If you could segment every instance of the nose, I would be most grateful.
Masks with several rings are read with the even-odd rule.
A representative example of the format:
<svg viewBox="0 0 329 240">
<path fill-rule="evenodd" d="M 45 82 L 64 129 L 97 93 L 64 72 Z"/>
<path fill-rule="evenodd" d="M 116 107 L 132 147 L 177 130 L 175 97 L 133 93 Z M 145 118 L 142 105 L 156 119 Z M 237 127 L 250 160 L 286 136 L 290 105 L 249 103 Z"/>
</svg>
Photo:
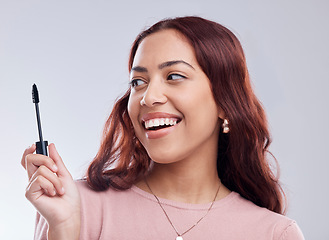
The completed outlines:
<svg viewBox="0 0 329 240">
<path fill-rule="evenodd" d="M 153 106 L 166 103 L 167 102 L 167 98 L 164 92 L 164 86 L 162 86 L 162 84 L 158 82 L 150 82 L 145 92 L 144 93 L 143 97 L 140 102 L 141 106 L 153 107 Z"/>
</svg>

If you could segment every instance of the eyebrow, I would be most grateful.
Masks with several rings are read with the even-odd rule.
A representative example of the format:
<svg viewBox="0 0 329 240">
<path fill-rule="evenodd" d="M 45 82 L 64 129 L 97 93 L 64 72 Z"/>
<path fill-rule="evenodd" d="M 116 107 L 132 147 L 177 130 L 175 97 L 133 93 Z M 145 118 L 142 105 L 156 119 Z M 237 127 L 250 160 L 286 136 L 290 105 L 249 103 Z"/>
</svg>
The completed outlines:
<svg viewBox="0 0 329 240">
<path fill-rule="evenodd" d="M 132 67 L 131 72 L 133 71 L 140 72 L 148 72 L 147 68 L 139 66 L 134 66 L 136 67 Z"/>
<path fill-rule="evenodd" d="M 160 69 L 161 69 L 172 66 L 173 65 L 180 64 L 184 64 L 195 70 L 193 66 L 190 64 L 182 60 L 172 60 L 174 61 L 169 61 L 162 63 L 157 67 Z M 132 67 L 131 72 L 133 71 L 140 72 L 148 72 L 147 68 L 139 66 L 134 66 L 136 67 Z"/>
<path fill-rule="evenodd" d="M 175 60 L 173 61 L 168 61 L 163 63 L 158 66 L 159 69 L 163 69 L 163 68 L 172 66 L 173 65 L 180 64 L 184 64 L 188 66 L 193 69 L 194 69 L 194 67 L 188 63 L 182 60 Z"/>
</svg>

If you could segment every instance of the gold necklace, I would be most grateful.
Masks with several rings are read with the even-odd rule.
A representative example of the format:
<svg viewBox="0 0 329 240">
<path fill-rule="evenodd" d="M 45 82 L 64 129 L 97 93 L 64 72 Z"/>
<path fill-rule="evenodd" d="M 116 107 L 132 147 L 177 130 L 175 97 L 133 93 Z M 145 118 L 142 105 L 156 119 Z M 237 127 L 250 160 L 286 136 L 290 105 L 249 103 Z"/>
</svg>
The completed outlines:
<svg viewBox="0 0 329 240">
<path fill-rule="evenodd" d="M 170 219 L 167 213 L 161 203 L 158 197 L 154 194 L 147 181 L 145 177 L 145 182 L 150 191 L 156 199 L 159 205 L 163 211 L 167 219 L 171 225 L 172 227 L 175 231 L 177 235 L 176 240 L 183 240 L 183 238 L 182 236 L 191 230 L 196 226 L 204 219 L 211 209 L 217 197 L 220 187 L 221 184 L 219 184 L 219 186 L 217 190 L 214 198 L 210 206 L 207 211 L 197 222 L 184 232 L 181 234 L 179 233 Z"/>
</svg>

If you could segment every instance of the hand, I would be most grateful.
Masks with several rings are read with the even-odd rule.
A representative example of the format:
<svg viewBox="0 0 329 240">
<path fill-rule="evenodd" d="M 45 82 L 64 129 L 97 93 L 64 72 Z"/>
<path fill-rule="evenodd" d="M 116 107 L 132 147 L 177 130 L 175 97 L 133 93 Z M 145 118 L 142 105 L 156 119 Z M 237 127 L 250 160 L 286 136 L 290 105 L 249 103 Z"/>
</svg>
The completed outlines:
<svg viewBox="0 0 329 240">
<path fill-rule="evenodd" d="M 59 236 L 64 236 L 66 232 L 79 234 L 80 228 L 80 197 L 79 192 L 73 180 L 71 175 L 64 164 L 56 149 L 54 144 L 49 144 L 49 157 L 38 154 L 33 154 L 36 148 L 35 145 L 25 150 L 21 162 L 23 166 L 27 171 L 29 182 L 26 191 L 26 198 L 30 201 L 43 217 L 47 220 L 49 228 L 49 235 L 53 234 Z M 75 234 L 73 238 L 77 238 Z"/>
</svg>

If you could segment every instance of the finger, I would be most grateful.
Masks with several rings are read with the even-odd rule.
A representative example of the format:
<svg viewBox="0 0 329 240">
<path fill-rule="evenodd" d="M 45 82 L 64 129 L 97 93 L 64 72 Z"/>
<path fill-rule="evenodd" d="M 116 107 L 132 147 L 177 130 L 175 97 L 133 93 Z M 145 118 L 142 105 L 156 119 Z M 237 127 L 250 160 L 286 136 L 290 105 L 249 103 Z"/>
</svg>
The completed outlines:
<svg viewBox="0 0 329 240">
<path fill-rule="evenodd" d="M 60 177 L 68 177 L 72 178 L 71 175 L 65 166 L 62 160 L 62 159 L 58 153 L 54 144 L 52 143 L 48 146 L 49 150 L 49 155 L 54 161 L 58 168 L 57 175 Z"/>
<path fill-rule="evenodd" d="M 37 177 L 41 176 L 50 182 L 57 193 L 61 195 L 64 194 L 64 189 L 61 181 L 57 175 L 53 173 L 50 169 L 43 165 L 42 166 L 41 165 L 32 177 L 31 176 L 30 182 L 34 181 L 34 179 L 39 178 Z"/>
<path fill-rule="evenodd" d="M 21 165 L 26 169 L 26 157 L 29 153 L 30 154 L 34 153 L 36 149 L 36 145 L 34 143 L 33 145 L 29 147 L 26 149 L 25 150 L 22 157 L 21 161 Z"/>
<path fill-rule="evenodd" d="M 54 172 L 58 172 L 58 168 L 55 163 L 52 159 L 46 156 L 38 154 L 29 154 L 24 158 L 26 158 L 25 163 L 26 161 L 26 168 L 28 175 L 29 180 L 35 172 L 36 172 L 39 167 L 43 165 L 50 169 Z"/>
<path fill-rule="evenodd" d="M 37 199 L 42 195 L 45 193 L 50 196 L 55 196 L 56 194 L 53 184 L 43 176 L 39 175 L 34 179 L 30 183 L 27 188 L 26 191 L 25 195 L 27 199 L 31 201 L 32 200 Z"/>
</svg>

